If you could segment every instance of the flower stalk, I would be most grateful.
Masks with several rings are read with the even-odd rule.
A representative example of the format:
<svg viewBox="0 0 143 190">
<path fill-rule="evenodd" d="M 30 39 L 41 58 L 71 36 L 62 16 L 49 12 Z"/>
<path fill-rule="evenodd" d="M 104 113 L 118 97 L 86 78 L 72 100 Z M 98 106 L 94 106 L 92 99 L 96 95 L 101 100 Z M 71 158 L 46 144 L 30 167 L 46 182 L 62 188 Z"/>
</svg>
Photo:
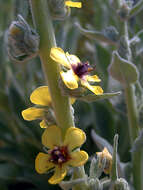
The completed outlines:
<svg viewBox="0 0 143 190">
<path fill-rule="evenodd" d="M 55 61 L 50 58 L 50 52 L 52 47 L 56 47 L 56 44 L 54 32 L 51 18 L 50 13 L 48 10 L 48 5 L 47 1 L 43 0 L 30 0 L 31 9 L 33 16 L 34 23 L 36 24 L 37 31 L 40 37 L 40 46 L 39 55 L 42 63 L 42 67 L 44 72 L 46 81 L 47 81 L 52 101 L 52 103 L 54 110 L 56 118 L 57 124 L 62 130 L 62 133 L 63 139 L 67 130 L 67 129 L 74 125 L 74 121 L 72 113 L 71 106 L 69 100 L 69 98 L 67 97 L 62 96 L 60 88 L 58 83 L 60 75 L 60 69 L 59 65 Z M 85 176 L 84 171 L 83 173 L 84 168 L 82 166 L 82 171 L 79 171 L 80 175 L 75 178 L 79 178 L 79 176 Z M 83 182 L 81 189 L 87 189 Z"/>
<path fill-rule="evenodd" d="M 42 64 L 42 66 L 49 89 L 52 101 L 52 103 L 56 117 L 57 122 L 58 126 L 62 129 L 64 135 L 68 127 L 74 126 L 74 122 L 70 105 L 69 98 L 64 96 L 62 96 L 58 83 L 60 75 L 60 69 L 58 64 L 49 57 L 51 48 L 56 46 L 54 31 L 51 18 L 50 13 L 48 10 L 48 6 L 47 1 L 43 0 L 31 0 L 30 3 L 33 16 L 34 23 L 36 24 L 37 31 L 40 36 L 40 47 L 39 54 Z"/>
<path fill-rule="evenodd" d="M 134 84 L 128 84 L 124 86 L 125 96 L 127 107 L 128 118 L 129 126 L 130 141 L 131 145 L 132 146 L 135 139 L 137 138 L 139 130 L 138 115 L 136 100 L 135 92 L 135 88 Z M 132 153 L 132 161 L 133 167 L 132 165 L 133 176 L 133 180 L 134 186 L 136 190 L 138 190 L 143 189 L 141 181 L 142 183 L 141 174 L 142 174 L 141 169 L 141 152 L 135 152 L 137 153 Z M 128 32 L 128 28 L 127 21 L 124 21 L 123 26 L 124 30 L 123 31 L 126 41 L 127 48 L 128 52 L 128 56 L 125 58 L 129 61 L 132 61 L 132 53 L 130 48 Z"/>
</svg>

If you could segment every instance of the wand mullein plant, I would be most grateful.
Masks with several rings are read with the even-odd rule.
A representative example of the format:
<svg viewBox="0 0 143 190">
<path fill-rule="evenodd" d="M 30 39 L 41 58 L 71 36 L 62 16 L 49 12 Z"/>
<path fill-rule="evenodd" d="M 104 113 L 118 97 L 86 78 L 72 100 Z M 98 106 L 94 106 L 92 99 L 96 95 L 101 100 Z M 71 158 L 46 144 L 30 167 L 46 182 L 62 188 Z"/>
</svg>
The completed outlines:
<svg viewBox="0 0 143 190">
<path fill-rule="evenodd" d="M 86 136 L 82 129 L 75 127 L 74 120 L 73 109 L 72 104 L 78 99 L 90 102 L 94 101 L 98 99 L 103 99 L 118 95 L 120 93 L 103 93 L 103 88 L 94 83 L 98 83 L 102 80 L 94 73 L 95 71 L 88 61 L 83 62 L 76 56 L 65 51 L 56 45 L 55 36 L 52 17 L 50 11 L 50 0 L 29 0 L 33 19 L 36 29 L 36 31 L 31 28 L 21 15 L 18 16 L 18 21 L 14 21 L 10 26 L 8 36 L 9 37 L 8 50 L 10 57 L 17 62 L 23 62 L 39 54 L 47 85 L 38 87 L 34 90 L 30 96 L 30 100 L 35 106 L 29 108 L 22 111 L 22 115 L 24 119 L 30 121 L 38 119 L 41 120 L 40 126 L 44 131 L 42 137 L 42 143 L 44 147 L 45 153 L 41 152 L 36 156 L 35 165 L 36 171 L 41 174 L 53 172 L 53 176 L 47 181 L 51 184 L 58 184 L 64 190 L 72 189 L 75 190 L 101 190 L 108 189 L 129 190 L 128 182 L 118 173 L 123 173 L 120 160 L 117 154 L 118 140 L 118 135 L 115 135 L 113 148 L 106 142 L 102 139 L 98 138 L 98 144 L 102 152 L 96 152 L 97 156 L 89 159 L 90 163 L 89 172 L 85 172 L 84 165 L 88 160 L 89 154 L 79 148 L 86 142 Z M 138 79 L 138 73 L 136 67 L 131 62 L 132 58 L 127 29 L 127 21 L 128 17 L 122 18 L 123 32 L 123 37 L 119 40 L 119 35 L 115 28 L 111 27 L 108 33 L 88 31 L 78 25 L 79 30 L 84 34 L 103 42 L 114 44 L 116 48 L 119 47 L 117 51 L 113 52 L 112 58 L 112 62 L 109 68 L 110 74 L 123 85 L 126 95 L 128 110 L 128 116 L 130 125 L 131 141 L 132 145 L 137 135 L 138 127 L 136 113 L 136 105 L 133 104 L 134 94 L 134 89 L 133 85 Z M 141 176 L 135 176 L 140 170 L 141 154 L 132 153 L 133 171 L 133 179 L 130 183 L 137 190 L 141 190 Z M 82 8 L 82 2 L 67 1 L 62 0 L 62 6 L 67 7 L 71 7 Z M 125 1 L 124 4 L 119 6 L 118 14 L 123 17 L 122 11 L 127 11 L 127 5 Z M 123 39 L 126 46 L 126 54 L 122 50 Z M 102 179 L 102 171 L 107 177 Z M 76 97 L 72 92 L 77 89 Z M 133 77 L 127 72 L 129 69 L 132 73 Z M 62 92 L 67 88 L 66 95 Z M 80 91 L 81 87 L 83 90 L 83 95 Z M 117 38 L 112 39 L 115 34 Z M 123 16 L 129 16 L 129 11 L 128 14 Z"/>
</svg>

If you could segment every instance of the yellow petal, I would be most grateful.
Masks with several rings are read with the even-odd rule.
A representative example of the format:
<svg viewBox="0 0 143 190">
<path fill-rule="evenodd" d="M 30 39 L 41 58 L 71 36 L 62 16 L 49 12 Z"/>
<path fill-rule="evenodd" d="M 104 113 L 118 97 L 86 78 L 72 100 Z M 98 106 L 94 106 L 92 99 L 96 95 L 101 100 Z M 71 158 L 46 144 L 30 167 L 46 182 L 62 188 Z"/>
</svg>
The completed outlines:
<svg viewBox="0 0 143 190">
<path fill-rule="evenodd" d="M 74 167 L 76 167 L 84 165 L 85 163 L 88 159 L 88 154 L 84 151 L 75 151 L 77 152 L 73 152 L 70 154 L 71 158 L 71 160 L 67 163 L 70 165 Z"/>
<path fill-rule="evenodd" d="M 76 64 L 81 62 L 79 58 L 77 56 L 70 54 L 67 52 L 66 51 L 66 56 L 70 64 L 70 65 L 74 65 L 72 64 L 76 65 L 78 65 Z"/>
<path fill-rule="evenodd" d="M 102 152 L 97 152 L 95 153 L 99 156 L 100 160 L 100 164 L 102 167 L 102 161 L 105 157 L 106 158 L 106 162 L 104 170 L 104 173 L 109 174 L 111 172 L 112 166 L 112 155 L 109 153 L 107 148 L 105 146 Z"/>
<path fill-rule="evenodd" d="M 63 165 L 62 167 L 58 167 L 58 165 L 55 169 L 54 175 L 47 181 L 51 184 L 57 184 L 61 182 L 64 178 L 66 176 L 67 172 L 66 166 Z"/>
<path fill-rule="evenodd" d="M 51 47 L 50 57 L 55 61 L 58 63 L 63 65 L 64 66 L 68 68 L 71 68 L 70 64 L 65 53 L 61 48 L 57 47 L 53 47 L 52 49 Z"/>
<path fill-rule="evenodd" d="M 30 97 L 31 102 L 35 104 L 46 106 L 49 106 L 51 103 L 51 98 L 49 92 L 48 86 L 43 86 L 36 88 L 32 93 Z"/>
<path fill-rule="evenodd" d="M 45 121 L 46 120 L 42 120 L 40 123 L 40 127 L 43 128 L 47 128 L 48 126 Z"/>
<path fill-rule="evenodd" d="M 86 81 L 81 80 L 81 84 L 87 88 L 95 94 L 98 95 L 103 94 L 103 89 L 99 86 L 93 86 L 91 85 Z"/>
<path fill-rule="evenodd" d="M 61 71 L 61 73 L 60 71 L 61 77 L 64 83 L 67 87 L 71 89 L 75 89 L 79 87 L 78 86 L 77 78 L 72 71 L 73 70 L 70 70 L 66 72 Z"/>
<path fill-rule="evenodd" d="M 36 158 L 35 163 L 35 167 L 36 171 L 40 174 L 42 174 L 46 172 L 50 169 L 54 167 L 54 164 L 51 162 L 49 162 L 49 155 L 44 153 L 39 153 Z"/>
<path fill-rule="evenodd" d="M 102 80 L 100 79 L 99 78 L 97 75 L 92 75 L 94 76 L 87 75 L 86 78 L 87 81 L 94 82 L 100 82 Z"/>
<path fill-rule="evenodd" d="M 61 129 L 58 127 L 54 125 L 52 126 L 48 126 L 50 127 L 46 128 L 42 136 L 42 144 L 46 147 L 52 149 L 56 146 L 60 146 L 61 144 Z"/>
<path fill-rule="evenodd" d="M 81 8 L 82 7 L 82 3 L 80 2 L 66 1 L 65 4 L 66 6 L 71 7 Z"/>
<path fill-rule="evenodd" d="M 69 151 L 71 151 L 76 148 L 81 146 L 85 141 L 86 140 L 86 136 L 85 134 L 81 129 L 73 127 L 70 127 L 67 131 L 65 137 L 64 143 L 63 144 L 67 146 L 68 146 Z"/>
<path fill-rule="evenodd" d="M 40 108 L 32 107 L 29 108 L 22 111 L 22 115 L 24 119 L 30 121 L 38 119 L 42 119 L 44 115 L 44 109 Z"/>
</svg>

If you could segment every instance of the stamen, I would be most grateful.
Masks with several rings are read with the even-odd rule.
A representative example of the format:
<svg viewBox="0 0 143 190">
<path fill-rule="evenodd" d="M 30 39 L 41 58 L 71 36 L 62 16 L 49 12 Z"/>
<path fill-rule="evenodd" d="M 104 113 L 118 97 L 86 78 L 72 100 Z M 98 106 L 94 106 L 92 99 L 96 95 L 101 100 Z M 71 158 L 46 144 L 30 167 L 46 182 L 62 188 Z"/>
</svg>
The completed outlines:
<svg viewBox="0 0 143 190">
<path fill-rule="evenodd" d="M 74 64 L 71 65 L 74 73 L 80 78 L 82 78 L 94 69 L 88 64 L 90 63 L 87 62 L 83 63 L 81 62 L 76 65 Z"/>
<path fill-rule="evenodd" d="M 63 161 L 60 157 L 58 160 L 58 163 L 62 163 Z"/>
<path fill-rule="evenodd" d="M 55 153 L 56 155 L 60 155 L 60 151 L 56 150 L 58 151 L 55 151 Z"/>
<path fill-rule="evenodd" d="M 66 162 L 70 159 L 70 156 L 68 150 L 66 146 L 60 147 L 55 146 L 54 149 L 53 149 L 48 152 L 51 156 L 49 160 L 50 161 L 54 163 L 55 164 L 60 164 L 60 165 Z"/>
</svg>

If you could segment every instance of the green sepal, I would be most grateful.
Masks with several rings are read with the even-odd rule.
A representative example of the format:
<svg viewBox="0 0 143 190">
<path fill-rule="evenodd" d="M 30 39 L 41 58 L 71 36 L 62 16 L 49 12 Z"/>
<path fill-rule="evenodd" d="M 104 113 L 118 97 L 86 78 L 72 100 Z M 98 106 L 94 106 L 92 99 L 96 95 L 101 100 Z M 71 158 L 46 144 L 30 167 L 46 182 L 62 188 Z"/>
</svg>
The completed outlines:
<svg viewBox="0 0 143 190">
<path fill-rule="evenodd" d="M 106 28 L 102 31 L 92 30 L 85 29 L 81 27 L 79 23 L 76 23 L 77 28 L 79 29 L 82 34 L 91 39 L 94 39 L 99 41 L 102 42 L 113 45 L 116 45 L 119 39 L 119 34 L 116 28 L 112 26 L 110 26 Z"/>
<path fill-rule="evenodd" d="M 79 87 L 76 89 L 70 90 L 72 89 L 67 88 L 65 84 L 64 83 L 60 77 L 59 82 L 59 86 L 61 90 L 63 95 L 72 97 L 85 102 L 94 102 L 98 100 L 101 100 L 114 97 L 115 96 L 116 96 L 121 94 L 120 90 L 119 92 L 110 93 L 106 93 L 99 95 L 92 94 L 88 94 L 87 89 L 83 87 L 79 84 Z"/>
<path fill-rule="evenodd" d="M 118 179 L 118 175 L 117 162 L 117 154 L 118 140 L 118 135 L 117 133 L 114 137 L 114 144 L 113 149 L 112 164 L 112 168 L 110 176 L 111 176 L 111 180 L 114 181 Z"/>
<path fill-rule="evenodd" d="M 77 179 L 68 181 L 63 181 L 60 183 L 59 184 L 60 187 L 64 190 L 69 190 L 74 186 L 78 184 L 82 183 L 86 180 L 88 179 L 85 178 L 81 178 Z"/>
<path fill-rule="evenodd" d="M 114 189 L 117 190 L 130 190 L 129 187 L 128 183 L 127 182 L 124 178 L 121 178 L 117 179 L 114 185 Z"/>
<path fill-rule="evenodd" d="M 106 158 L 104 158 L 101 162 L 100 157 L 97 156 L 97 159 L 93 158 L 90 165 L 89 176 L 91 178 L 99 178 L 101 175 L 105 167 L 106 163 Z M 102 162 L 102 164 L 99 163 Z"/>
<path fill-rule="evenodd" d="M 107 99 L 108 98 L 112 98 L 113 97 L 121 94 L 120 90 L 119 92 L 111 93 L 106 93 L 99 95 L 91 94 L 84 96 L 83 96 L 77 99 L 87 102 L 93 102 L 99 100 Z"/>
<path fill-rule="evenodd" d="M 102 184 L 101 184 L 99 179 L 97 178 L 95 179 L 91 179 L 89 180 L 90 190 L 103 190 L 103 188 Z"/>
<path fill-rule="evenodd" d="M 112 55 L 112 59 L 111 63 L 108 68 L 108 70 L 110 74 L 113 78 L 121 83 L 121 84 L 126 85 L 134 83 L 138 80 L 139 76 L 139 73 L 135 65 L 130 62 L 129 61 L 122 58 L 120 56 L 117 51 L 114 51 Z"/>
</svg>

